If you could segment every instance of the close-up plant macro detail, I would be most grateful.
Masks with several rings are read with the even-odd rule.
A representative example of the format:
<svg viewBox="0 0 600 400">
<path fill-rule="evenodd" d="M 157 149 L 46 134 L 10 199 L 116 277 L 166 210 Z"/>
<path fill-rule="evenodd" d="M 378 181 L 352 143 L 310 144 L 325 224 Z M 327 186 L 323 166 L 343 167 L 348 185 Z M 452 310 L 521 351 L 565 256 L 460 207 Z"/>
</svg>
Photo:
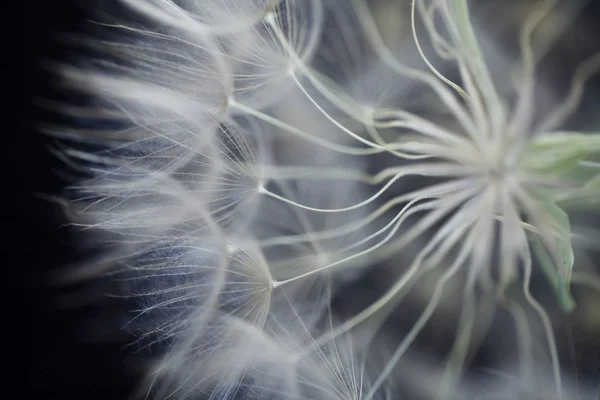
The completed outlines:
<svg viewBox="0 0 600 400">
<path fill-rule="evenodd" d="M 133 399 L 307 399 L 320 400 L 457 399 L 587 400 L 600 398 L 600 43 L 594 1 L 576 0 L 103 0 L 80 4 L 87 17 L 80 31 L 60 33 L 61 57 L 47 57 L 42 64 L 57 84 L 56 95 L 39 96 L 35 105 L 47 113 L 36 124 L 51 143 L 48 151 L 58 160 L 65 183 L 61 190 L 43 194 L 44 201 L 59 206 L 67 219 L 63 228 L 76 232 L 78 257 L 53 275 L 52 285 L 79 287 L 67 302 L 105 309 L 86 322 L 124 337 L 120 354 L 135 354 L 137 375 Z"/>
</svg>

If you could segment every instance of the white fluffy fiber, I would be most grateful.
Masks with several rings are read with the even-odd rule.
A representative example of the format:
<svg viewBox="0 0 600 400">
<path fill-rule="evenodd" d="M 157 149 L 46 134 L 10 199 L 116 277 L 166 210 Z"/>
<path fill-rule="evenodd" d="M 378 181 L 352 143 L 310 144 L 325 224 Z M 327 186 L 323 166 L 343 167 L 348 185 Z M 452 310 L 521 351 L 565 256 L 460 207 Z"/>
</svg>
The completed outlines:
<svg viewBox="0 0 600 400">
<path fill-rule="evenodd" d="M 552 395 L 564 396 L 557 346 L 548 313 L 529 291 L 530 279 L 542 270 L 563 309 L 574 307 L 569 290 L 575 243 L 567 213 L 573 204 L 588 213 L 597 212 L 599 134 L 559 131 L 581 99 L 583 83 L 600 68 L 598 55 L 586 60 L 576 72 L 572 89 L 559 102 L 539 103 L 540 83 L 536 69 L 541 57 L 534 45 L 548 45 L 549 18 L 574 9 L 564 2 L 546 0 L 517 17 L 519 58 L 504 53 L 484 25 L 477 25 L 466 0 L 365 1 L 358 0 L 120 0 L 124 14 L 102 26 L 103 40 L 89 41 L 89 56 L 77 65 L 60 69 L 65 80 L 92 99 L 94 129 L 63 134 L 72 143 L 63 151 L 91 176 L 69 192 L 75 224 L 98 230 L 110 244 L 111 266 L 120 283 L 119 294 L 135 306 L 137 315 L 126 325 L 139 334 L 139 345 L 162 349 L 149 372 L 144 395 L 154 399 L 398 399 L 409 374 L 414 341 L 441 308 L 455 317 L 458 332 L 445 369 L 426 367 L 440 378 L 431 383 L 424 374 L 407 385 L 428 398 L 476 398 L 460 381 L 462 368 L 489 328 L 489 320 L 497 307 L 507 309 L 517 325 L 521 374 L 542 359 L 550 366 Z M 331 302 L 370 273 L 369 267 L 380 262 L 390 267 L 380 275 L 380 293 L 364 306 L 358 298 L 343 318 L 334 315 Z M 406 320 L 400 334 L 381 334 L 385 322 L 410 291 L 424 297 L 418 318 Z M 599 286 L 593 265 L 575 264 L 574 281 Z M 542 353 L 529 337 L 536 328 Z"/>
</svg>

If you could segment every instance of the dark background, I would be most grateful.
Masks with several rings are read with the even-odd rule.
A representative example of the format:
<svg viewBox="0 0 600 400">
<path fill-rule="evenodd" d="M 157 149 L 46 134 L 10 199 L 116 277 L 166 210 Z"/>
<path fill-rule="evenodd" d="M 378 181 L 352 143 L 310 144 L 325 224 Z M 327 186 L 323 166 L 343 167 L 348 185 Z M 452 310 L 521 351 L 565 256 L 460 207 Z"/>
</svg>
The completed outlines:
<svg viewBox="0 0 600 400">
<path fill-rule="evenodd" d="M 55 38 L 57 33 L 78 31 L 85 19 L 82 7 L 70 0 L 35 1 L 21 0 L 0 6 L 3 12 L 1 77 L 3 121 L 9 124 L 3 128 L 3 163 L 1 184 L 3 201 L 2 234 L 4 253 L 2 268 L 8 274 L 3 283 L 8 289 L 3 309 L 4 315 L 3 331 L 9 336 L 4 341 L 4 366 L 15 376 L 7 382 L 6 388 L 15 390 L 20 397 L 71 400 L 95 399 L 116 400 L 126 398 L 139 378 L 139 365 L 129 349 L 122 349 L 128 339 L 112 327 L 94 323 L 112 312 L 118 312 L 117 304 L 102 308 L 91 304 L 72 307 L 80 288 L 51 285 L 53 273 L 66 263 L 79 259 L 72 244 L 78 239 L 76 230 L 60 226 L 66 222 L 59 207 L 39 197 L 36 193 L 57 193 L 65 182 L 58 173 L 63 165 L 48 150 L 51 140 L 38 132 L 37 123 L 51 117 L 48 112 L 34 105 L 34 99 L 52 96 L 55 92 L 53 76 L 41 67 L 44 59 L 60 59 L 62 49 Z M 589 8 L 586 18 L 590 22 L 600 20 L 600 5 L 596 4 Z M 597 354 L 598 348 L 590 348 Z"/>
<path fill-rule="evenodd" d="M 85 17 L 82 6 L 70 0 L 55 0 L 49 1 L 21 0 L 2 3 L 2 59 L 1 63 L 3 120 L 9 124 L 3 128 L 2 198 L 6 201 L 2 208 L 3 272 L 10 274 L 3 282 L 10 289 L 3 308 L 4 316 L 3 330 L 10 336 L 3 340 L 5 357 L 4 367 L 10 371 L 6 389 L 23 398 L 77 400 L 92 399 L 117 400 L 126 398 L 137 378 L 128 365 L 127 352 L 121 350 L 127 339 L 114 333 L 118 330 L 93 323 L 112 310 L 88 305 L 73 307 L 80 288 L 52 284 L 54 272 L 67 263 L 79 259 L 72 246 L 78 236 L 76 230 L 61 226 L 65 221 L 60 207 L 36 195 L 58 193 L 65 182 L 59 173 L 63 165 L 48 150 L 53 141 L 38 132 L 38 123 L 52 117 L 50 113 L 35 105 L 35 99 L 52 98 L 56 91 L 56 80 L 43 66 L 43 59 L 62 59 L 57 33 L 79 31 Z"/>
</svg>

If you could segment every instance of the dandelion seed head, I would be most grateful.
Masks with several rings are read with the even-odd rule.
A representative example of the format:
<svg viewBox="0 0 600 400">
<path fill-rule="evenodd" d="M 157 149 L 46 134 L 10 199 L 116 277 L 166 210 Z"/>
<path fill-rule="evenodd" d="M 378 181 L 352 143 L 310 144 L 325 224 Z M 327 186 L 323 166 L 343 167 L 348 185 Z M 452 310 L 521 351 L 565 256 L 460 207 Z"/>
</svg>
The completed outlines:
<svg viewBox="0 0 600 400">
<path fill-rule="evenodd" d="M 468 1 L 415 0 L 406 4 L 402 29 L 389 23 L 403 8 L 392 2 L 296 0 L 120 0 L 128 10 L 148 24 L 108 24 L 111 41 L 90 44 L 98 52 L 80 67 L 64 66 L 61 74 L 74 88 L 94 98 L 92 109 L 82 109 L 102 129 L 74 130 L 60 137 L 73 141 L 64 156 L 90 177 L 72 189 L 78 225 L 108 233 L 117 250 L 109 256 L 111 273 L 119 279 L 120 296 L 134 305 L 127 328 L 141 332 L 137 345 L 162 350 L 148 377 L 149 399 L 209 398 L 363 400 L 392 399 L 395 373 L 452 288 L 457 306 L 457 334 L 439 383 L 439 393 L 455 389 L 472 350 L 489 329 L 496 307 L 505 308 L 516 324 L 523 372 L 533 364 L 527 309 L 536 316 L 547 345 L 556 393 L 562 392 L 560 365 L 550 317 L 530 292 L 531 280 L 541 272 L 565 312 L 574 308 L 569 286 L 575 257 L 568 204 L 595 207 L 598 197 L 598 133 L 559 131 L 581 99 L 581 83 L 600 70 L 600 57 L 591 57 L 577 70 L 572 92 L 553 110 L 540 109 L 535 89 L 543 85 L 533 44 L 537 27 L 555 11 L 556 0 L 545 0 L 525 17 L 518 33 L 518 69 L 513 82 L 504 82 L 490 60 L 515 58 L 492 47 L 484 26 L 476 25 Z M 383 364 L 371 360 L 387 320 L 411 290 L 422 291 L 426 304 L 394 340 L 395 350 L 385 352 Z M 351 297 L 348 288 L 376 276 L 384 290 L 345 318 L 337 318 L 335 299 Z M 390 283 L 374 268 L 392 265 Z"/>
</svg>

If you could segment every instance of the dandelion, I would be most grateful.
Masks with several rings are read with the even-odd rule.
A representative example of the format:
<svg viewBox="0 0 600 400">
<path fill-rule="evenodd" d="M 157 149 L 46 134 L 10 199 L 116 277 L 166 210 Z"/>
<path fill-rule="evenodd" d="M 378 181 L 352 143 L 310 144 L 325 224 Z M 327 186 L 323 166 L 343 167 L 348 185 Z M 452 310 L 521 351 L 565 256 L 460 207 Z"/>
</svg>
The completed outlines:
<svg viewBox="0 0 600 400">
<path fill-rule="evenodd" d="M 527 14 L 518 32 L 519 64 L 512 74 L 497 73 L 489 58 L 507 59 L 479 31 L 467 0 L 417 0 L 404 5 L 350 1 L 281 0 L 275 1 L 121 0 L 127 11 L 157 27 L 148 29 L 132 23 L 103 25 L 112 40 L 92 43 L 96 55 L 79 67 L 61 66 L 61 73 L 72 86 L 94 97 L 91 114 L 97 127 L 116 122 L 118 129 L 53 131 L 72 144 L 64 150 L 65 157 L 82 165 L 92 178 L 73 188 L 77 224 L 113 234 L 122 296 L 141 306 L 129 324 L 141 328 L 140 342 L 148 346 L 164 343 L 168 349 L 151 374 L 150 395 L 158 399 L 195 397 L 206 393 L 213 398 L 319 398 L 369 400 L 392 397 L 390 383 L 454 281 L 460 289 L 456 336 L 435 396 L 452 399 L 467 360 L 490 325 L 483 321 L 499 306 L 510 313 L 517 329 L 521 371 L 531 370 L 530 309 L 541 323 L 558 399 L 563 391 L 557 342 L 547 310 L 531 293 L 531 281 L 540 270 L 563 312 L 575 310 L 570 283 L 584 281 L 576 271 L 577 238 L 571 210 L 597 213 L 600 196 L 600 134 L 563 128 L 582 100 L 584 83 L 600 70 L 600 55 L 589 56 L 575 71 L 570 91 L 553 107 L 538 107 L 539 65 L 552 40 L 544 42 L 536 35 L 563 3 L 545 0 Z M 401 253 L 409 264 L 374 302 L 335 324 L 331 315 L 333 299 L 366 274 L 364 266 L 396 259 Z M 433 281 L 423 310 L 379 368 L 364 361 L 377 342 L 378 331 L 410 290 L 424 287 Z M 381 22 L 383 15 L 397 11 L 406 17 L 405 37 Z M 591 276 L 586 283 L 597 286 L 597 278 Z"/>
</svg>

